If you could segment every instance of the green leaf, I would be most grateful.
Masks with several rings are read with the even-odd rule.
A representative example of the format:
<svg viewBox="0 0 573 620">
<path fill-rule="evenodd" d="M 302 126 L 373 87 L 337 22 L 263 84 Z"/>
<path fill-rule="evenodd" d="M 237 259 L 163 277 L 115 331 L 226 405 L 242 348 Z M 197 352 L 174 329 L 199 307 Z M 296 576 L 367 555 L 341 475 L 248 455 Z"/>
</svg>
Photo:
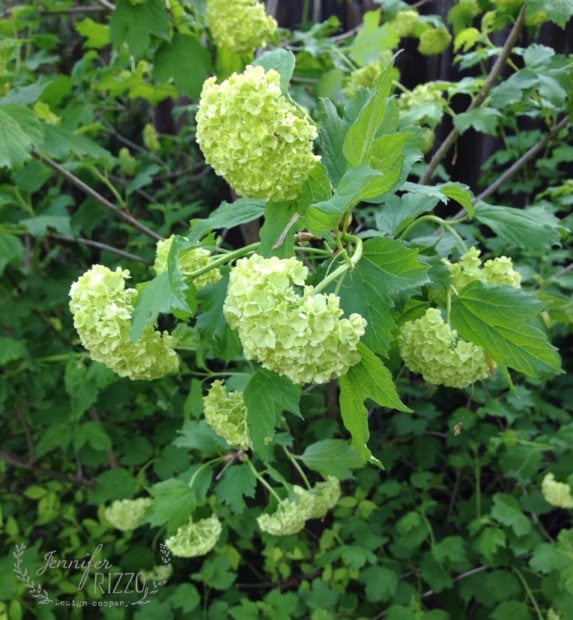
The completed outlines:
<svg viewBox="0 0 573 620">
<path fill-rule="evenodd" d="M 538 314 L 542 305 L 532 294 L 509 287 L 497 287 L 484 285 L 480 282 L 473 282 L 464 288 L 452 304 L 451 320 L 461 337 L 483 347 L 486 352 L 500 367 L 509 381 L 508 366 L 528 376 L 537 376 L 541 373 L 559 373 L 561 368 L 559 355 L 542 331 L 527 322 Z"/>
<path fill-rule="evenodd" d="M 112 166 L 115 161 L 114 157 L 105 149 L 92 140 L 83 135 L 77 135 L 64 127 L 48 125 L 45 125 L 43 129 L 45 137 L 40 149 L 41 153 L 48 155 L 56 159 L 63 160 L 68 159 L 71 153 L 83 159 L 92 159 L 97 163 L 102 163 L 108 166 Z"/>
<path fill-rule="evenodd" d="M 523 536 L 529 533 L 531 529 L 531 522 L 523 512 L 519 503 L 512 495 L 498 493 L 493 496 L 493 506 L 491 510 L 492 517 L 502 524 L 511 528 L 517 536 Z"/>
<path fill-rule="evenodd" d="M 125 42 L 129 45 L 130 53 L 138 57 L 149 49 L 151 42 L 151 37 L 154 36 L 169 41 L 170 33 L 170 25 L 164 1 L 160 0 L 150 0 L 134 5 L 128 0 L 116 0 L 116 7 L 111 16 L 110 27 L 111 41 L 115 47 L 119 47 Z"/>
<path fill-rule="evenodd" d="M 491 562 L 498 549 L 506 546 L 506 537 L 504 532 L 501 528 L 495 527 L 486 527 L 480 535 L 478 542 L 479 549 L 488 562 Z"/>
<path fill-rule="evenodd" d="M 465 543 L 463 538 L 459 536 L 448 536 L 435 545 L 432 550 L 432 554 L 435 560 L 440 564 L 447 563 L 453 563 L 453 564 L 465 562 L 467 559 L 466 548 Z"/>
<path fill-rule="evenodd" d="M 464 208 L 470 216 L 473 216 L 475 211 L 473 204 L 473 194 L 467 185 L 461 183 L 452 182 L 443 184 L 437 187 L 445 196 L 454 200 Z"/>
<path fill-rule="evenodd" d="M 197 317 L 196 326 L 203 342 L 210 344 L 215 354 L 219 356 L 225 361 L 230 360 L 241 351 L 241 346 L 236 332 L 230 328 L 223 314 L 223 307 L 226 297 L 229 279 L 229 275 L 227 273 L 223 278 L 214 284 L 202 287 L 198 293 L 197 298 L 202 307 L 202 313 Z"/>
<path fill-rule="evenodd" d="M 153 526 L 160 526 L 166 524 L 168 529 L 168 533 L 172 533 L 179 527 L 188 521 L 192 512 L 196 505 L 196 501 L 192 490 L 187 483 L 177 479 L 171 479 L 155 484 L 148 489 L 153 498 L 153 502 L 147 511 L 146 516 L 146 522 Z"/>
<path fill-rule="evenodd" d="M 101 423 L 95 422 L 86 422 L 75 429 L 74 436 L 74 447 L 78 450 L 87 443 L 96 451 L 108 451 L 112 449 L 112 443 L 109 437 L 105 431 Z"/>
<path fill-rule="evenodd" d="M 96 402 L 100 391 L 117 380 L 117 375 L 101 363 L 91 361 L 86 365 L 82 358 L 71 356 L 66 366 L 64 379 L 66 391 L 70 399 L 70 407 L 73 418 L 77 420 Z"/>
<path fill-rule="evenodd" d="M 205 219 L 199 220 L 192 220 L 192 232 L 188 237 L 190 241 L 198 241 L 206 232 L 220 228 L 232 228 L 236 226 L 256 220 L 264 215 L 265 201 L 247 198 L 239 198 L 232 203 L 224 202 Z"/>
<path fill-rule="evenodd" d="M 282 93 L 288 96 L 288 89 L 289 83 L 295 68 L 295 58 L 292 52 L 282 49 L 275 49 L 277 50 L 267 51 L 260 56 L 251 64 L 254 66 L 260 66 L 264 68 L 266 72 L 273 69 L 279 73 L 280 77 L 280 84 Z"/>
<path fill-rule="evenodd" d="M 542 11 L 546 14 L 548 19 L 552 21 L 559 26 L 564 29 L 568 22 L 573 16 L 573 0 L 530 0 L 527 5 L 527 11 L 526 15 L 530 16 L 534 15 L 540 11 Z"/>
<path fill-rule="evenodd" d="M 361 111 L 357 118 L 348 130 L 343 145 L 344 155 L 351 166 L 356 167 L 369 163 L 370 156 L 373 145 L 388 110 L 387 102 L 392 86 L 392 76 L 391 69 L 387 68 L 377 79 L 375 83 L 375 90 Z"/>
<path fill-rule="evenodd" d="M 502 115 L 500 111 L 490 107 L 478 107 L 471 111 L 457 114 L 454 118 L 454 125 L 461 135 L 471 127 L 476 131 L 490 135 L 496 136 L 498 122 Z"/>
<path fill-rule="evenodd" d="M 59 423 L 51 424 L 43 433 L 36 446 L 35 452 L 38 459 L 57 448 L 64 449 L 68 446 L 72 438 L 72 428 L 70 424 L 66 422 L 67 423 Z"/>
<path fill-rule="evenodd" d="M 30 156 L 32 148 L 39 145 L 43 136 L 41 126 L 31 110 L 22 106 L 14 105 L 0 106 L 0 168 L 5 167 L 14 168 L 25 162 Z"/>
<path fill-rule="evenodd" d="M 475 215 L 476 220 L 491 228 L 500 238 L 512 247 L 519 247 L 531 253 L 538 254 L 544 253 L 560 240 L 560 222 L 548 209 L 542 206 L 537 206 L 521 209 L 491 205 L 481 202 L 476 206 Z"/>
<path fill-rule="evenodd" d="M 188 614 L 197 608 L 201 602 L 201 598 L 197 589 L 195 586 L 189 583 L 182 583 L 177 585 L 177 587 L 173 593 L 169 595 L 169 612 L 171 607 L 181 610 L 184 614 Z"/>
<path fill-rule="evenodd" d="M 339 439 L 324 439 L 307 446 L 304 452 L 299 459 L 309 468 L 320 473 L 324 476 L 334 476 L 340 479 L 346 479 L 352 477 L 352 469 L 361 468 L 364 464 L 364 459 L 351 446 L 347 441 Z"/>
<path fill-rule="evenodd" d="M 322 157 L 322 161 L 327 170 L 331 181 L 334 186 L 338 185 L 346 169 L 347 163 L 343 153 L 343 146 L 348 126 L 345 120 L 340 117 L 334 104 L 328 99 L 321 98 L 318 113 L 318 119 L 320 123 L 320 130 L 318 138 L 318 143 Z"/>
<path fill-rule="evenodd" d="M 162 272 L 147 284 L 139 294 L 136 300 L 133 312 L 130 336 L 133 342 L 137 341 L 141 336 L 146 326 L 150 324 L 155 324 L 160 313 L 168 313 L 178 310 L 182 312 L 191 314 L 192 312 L 185 294 L 187 288 L 181 279 L 181 285 L 174 290 L 168 272 Z"/>
<path fill-rule="evenodd" d="M 0 276 L 4 272 L 5 268 L 8 264 L 12 264 L 16 266 L 19 266 L 23 264 L 24 256 L 24 248 L 22 243 L 18 237 L 8 234 L 0 234 Z"/>
<path fill-rule="evenodd" d="M 46 235 L 50 229 L 52 229 L 59 233 L 72 237 L 73 235 L 71 228 L 70 216 L 48 215 L 41 215 L 36 217 L 20 220 L 20 224 L 26 227 L 27 231 L 32 235 L 36 237 L 42 237 Z"/>
<path fill-rule="evenodd" d="M 97 476 L 94 481 L 98 487 L 89 491 L 88 498 L 91 504 L 98 505 L 111 501 L 121 499 L 132 498 L 135 494 L 138 485 L 134 476 L 126 469 L 120 467 L 116 467 Z"/>
<path fill-rule="evenodd" d="M 290 203 L 268 203 L 265 209 L 265 221 L 260 231 L 260 235 L 261 245 L 258 250 L 258 253 L 266 257 L 274 255 L 284 258 L 294 255 L 294 236 L 300 227 L 300 216 L 298 212 L 296 204 Z"/>
<path fill-rule="evenodd" d="M 247 508 L 243 498 L 245 497 L 254 498 L 257 484 L 257 480 L 248 464 L 238 464 L 231 467 L 226 471 L 216 488 L 215 493 L 219 501 L 229 506 L 234 513 L 240 514 Z"/>
<path fill-rule="evenodd" d="M 300 398 L 300 388 L 294 384 L 287 378 L 265 369 L 260 368 L 251 378 L 244 392 L 244 399 L 248 410 L 247 421 L 250 436 L 253 442 L 254 451 L 266 458 L 270 455 L 269 447 L 273 437 L 278 415 L 284 411 L 290 412 L 300 416 L 299 402 Z"/>
<path fill-rule="evenodd" d="M 195 100 L 199 99 L 203 83 L 213 71 L 211 57 L 207 50 L 196 37 L 186 34 L 175 34 L 171 42 L 162 44 L 155 56 L 154 67 L 154 76 L 161 81 L 167 81 L 172 78 L 175 85 L 181 94 L 188 96 Z"/>
<path fill-rule="evenodd" d="M 379 26 L 381 10 L 377 9 L 378 10 L 366 12 L 363 17 L 363 24 L 361 29 L 348 50 L 352 58 L 359 66 L 363 66 L 369 62 L 378 58 L 381 51 L 394 49 L 399 44 L 400 38 L 391 24 L 386 24 Z"/>
<path fill-rule="evenodd" d="M 23 342 L 9 337 L 0 337 L 0 366 L 7 364 L 9 362 L 26 357 L 27 350 Z"/>
<path fill-rule="evenodd" d="M 342 376 L 339 380 L 340 386 L 340 408 L 344 426 L 351 433 L 353 447 L 364 460 L 379 464 L 378 460 L 373 457 L 367 446 L 369 435 L 367 410 L 363 403 L 367 399 L 371 399 L 381 406 L 402 411 L 411 411 L 400 400 L 390 373 L 379 358 L 362 343 L 359 346 L 359 351 L 362 357 L 361 362 L 350 368 L 346 375 Z"/>
<path fill-rule="evenodd" d="M 110 30 L 108 25 L 104 24 L 98 23 L 89 18 L 85 18 L 76 24 L 76 29 L 86 40 L 83 45 L 89 49 L 100 49 L 110 43 Z"/>
<path fill-rule="evenodd" d="M 228 445 L 226 441 L 217 434 L 204 419 L 199 422 L 193 421 L 186 421 L 182 429 L 178 431 L 179 435 L 173 442 L 175 446 L 199 451 L 208 454 L 215 454 L 218 452 L 222 452 L 228 449 Z"/>
<path fill-rule="evenodd" d="M 372 603 L 378 603 L 391 600 L 395 594 L 398 586 L 398 575 L 393 571 L 382 566 L 371 566 L 360 572 L 360 581 L 365 584 L 365 591 L 367 600 Z"/>
</svg>

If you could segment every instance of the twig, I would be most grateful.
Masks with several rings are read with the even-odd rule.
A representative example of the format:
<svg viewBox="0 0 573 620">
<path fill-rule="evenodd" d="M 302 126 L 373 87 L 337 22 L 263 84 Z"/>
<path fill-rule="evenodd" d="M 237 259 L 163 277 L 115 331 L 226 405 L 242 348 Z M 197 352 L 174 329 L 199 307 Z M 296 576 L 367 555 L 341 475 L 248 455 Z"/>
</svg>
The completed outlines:
<svg viewBox="0 0 573 620">
<path fill-rule="evenodd" d="M 10 465 L 32 471 L 39 475 L 53 478 L 65 482 L 96 488 L 98 484 L 82 477 L 70 476 L 51 469 L 36 466 L 32 463 L 23 460 L 16 455 L 6 450 L 0 450 L 0 458 Z"/>
<path fill-rule="evenodd" d="M 56 162 L 44 155 L 34 152 L 34 156 L 65 178 L 81 190 L 93 198 L 102 205 L 143 233 L 156 240 L 162 240 L 163 237 L 140 222 L 134 217 L 117 207 L 107 199 L 72 173 L 67 170 Z"/>
<path fill-rule="evenodd" d="M 115 5 L 107 0 L 95 0 L 104 7 L 110 10 L 115 10 Z"/>
<path fill-rule="evenodd" d="M 500 54 L 487 77 L 483 87 L 469 106 L 466 112 L 470 111 L 481 105 L 486 98 L 498 77 L 516 42 L 520 32 L 525 22 L 525 18 L 526 4 L 524 3 L 519 15 L 510 33 Z M 420 184 L 427 184 L 437 167 L 446 155 L 456 140 L 459 134 L 458 130 L 454 127 L 434 154 L 428 166 L 420 179 Z"/>
<path fill-rule="evenodd" d="M 341 34 L 330 37 L 330 40 L 334 42 L 338 42 L 346 40 L 346 39 L 351 37 L 357 33 L 360 29 L 362 27 L 361 23 L 353 28 Z"/>
<path fill-rule="evenodd" d="M 564 129 L 569 125 L 569 118 L 565 117 L 549 132 L 545 136 L 541 141 L 536 143 L 502 174 L 487 188 L 476 197 L 476 202 L 484 200 L 497 190 L 498 188 L 510 178 L 522 167 L 530 160 L 546 147 L 548 143 L 552 140 Z"/>
<path fill-rule="evenodd" d="M 564 267 L 552 276 L 553 278 L 557 278 L 573 270 L 573 263 L 571 263 Z"/>
<path fill-rule="evenodd" d="M 77 243 L 93 247 L 104 250 L 134 261 L 147 264 L 151 264 L 151 261 L 122 250 L 115 248 L 104 243 L 83 238 L 75 238 L 53 233 L 49 235 L 51 238 L 70 243 Z"/>
</svg>

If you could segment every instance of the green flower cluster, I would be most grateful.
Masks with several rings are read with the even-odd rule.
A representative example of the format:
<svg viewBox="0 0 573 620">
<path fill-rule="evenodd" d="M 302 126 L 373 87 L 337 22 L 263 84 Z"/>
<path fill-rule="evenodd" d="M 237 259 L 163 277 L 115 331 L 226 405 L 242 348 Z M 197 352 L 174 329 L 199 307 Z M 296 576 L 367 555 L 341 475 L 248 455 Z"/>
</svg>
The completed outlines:
<svg viewBox="0 0 573 620">
<path fill-rule="evenodd" d="M 135 529 L 143 524 L 143 516 L 145 511 L 152 503 L 152 498 L 140 498 L 133 500 L 116 500 L 109 506 L 105 508 L 104 515 L 106 520 L 115 528 L 125 532 Z"/>
<path fill-rule="evenodd" d="M 482 348 L 459 338 L 456 331 L 443 321 L 440 310 L 430 307 L 422 318 L 404 323 L 399 330 L 398 342 L 401 356 L 409 370 L 422 374 L 426 382 L 449 387 L 464 388 L 487 376 L 489 368 Z"/>
<path fill-rule="evenodd" d="M 204 82 L 197 117 L 197 139 L 206 160 L 240 195 L 272 201 L 296 199 L 302 185 L 319 158 L 312 153 L 312 144 L 317 135 L 317 129 L 304 111 L 289 101 L 281 92 L 279 74 L 273 70 L 266 72 L 262 67 L 249 65 L 243 74 L 234 74 L 218 85 L 214 76 Z"/>
<path fill-rule="evenodd" d="M 228 392 L 222 381 L 216 380 L 212 385 L 204 401 L 204 411 L 205 419 L 212 428 L 231 445 L 238 446 L 244 450 L 249 449 L 250 444 L 247 426 L 247 411 L 244 401 L 242 392 Z"/>
<path fill-rule="evenodd" d="M 553 474 L 549 472 L 543 479 L 541 488 L 543 496 L 547 502 L 553 506 L 566 509 L 573 509 L 573 497 L 570 486 L 565 483 L 557 482 Z"/>
<path fill-rule="evenodd" d="M 480 252 L 477 248 L 473 247 L 463 255 L 458 262 L 453 264 L 446 260 L 444 261 L 448 266 L 450 270 L 451 282 L 457 291 L 461 291 L 465 286 L 474 281 L 478 280 L 485 284 L 501 286 L 505 285 L 519 288 L 521 284 L 521 276 L 518 272 L 514 270 L 511 258 L 504 256 L 486 261 L 482 267 L 482 262 L 480 259 Z"/>
<path fill-rule="evenodd" d="M 188 523 L 178 528 L 176 534 L 166 539 L 165 543 L 174 556 L 187 558 L 201 556 L 210 552 L 216 544 L 222 531 L 222 527 L 220 522 L 214 513 L 213 516 L 194 522 L 191 518 Z"/>
<path fill-rule="evenodd" d="M 415 10 L 409 8 L 408 10 L 398 11 L 391 23 L 392 26 L 398 35 L 402 38 L 412 36 L 416 36 L 419 32 L 421 24 L 419 13 Z"/>
<path fill-rule="evenodd" d="M 200 247 L 195 248 L 191 248 L 181 251 L 178 257 L 178 265 L 182 275 L 187 278 L 195 271 L 208 265 L 210 261 L 211 255 L 209 251 Z M 167 270 L 167 260 L 174 237 L 173 235 L 166 239 L 158 241 L 156 248 L 156 255 L 154 265 L 154 269 L 157 274 L 161 273 Z M 219 270 L 215 268 L 200 275 L 192 281 L 197 290 L 207 285 L 212 284 L 221 279 L 221 274 Z"/>
<path fill-rule="evenodd" d="M 88 351 L 92 359 L 104 364 L 120 376 L 132 379 L 152 380 L 177 371 L 179 364 L 179 359 L 173 348 L 175 340 L 166 332 L 160 333 L 150 325 L 146 326 L 140 338 L 135 343 L 130 340 L 131 317 L 135 300 L 138 294 L 135 289 L 125 289 L 125 281 L 129 276 L 129 271 L 118 268 L 114 271 L 104 266 L 95 265 L 73 283 L 70 290 L 70 309 L 74 318 L 74 324 L 83 345 Z"/>
<path fill-rule="evenodd" d="M 440 87 L 430 82 L 428 83 L 417 85 L 412 91 L 401 94 L 398 100 L 398 106 L 403 111 L 409 110 L 417 106 L 434 104 L 442 107 L 445 102 L 442 96 Z"/>
<path fill-rule="evenodd" d="M 445 27 L 441 27 L 439 28 L 429 28 L 421 32 L 419 40 L 418 50 L 421 54 L 429 56 L 434 55 L 438 55 L 447 49 L 452 39 L 451 35 Z"/>
<path fill-rule="evenodd" d="M 381 61 L 377 59 L 358 69 L 357 69 L 350 74 L 348 82 L 344 88 L 343 91 L 346 96 L 350 98 L 357 92 L 359 88 L 371 88 L 378 77 L 382 72 L 384 66 Z"/>
<path fill-rule="evenodd" d="M 335 477 L 329 476 L 326 481 L 317 484 L 308 490 L 296 485 L 293 488 L 295 499 L 286 498 L 280 501 L 275 511 L 270 514 L 263 514 L 258 517 L 257 521 L 261 530 L 275 536 L 284 536 L 297 533 L 303 529 L 307 520 L 324 517 L 328 511 L 335 507 L 340 498 L 340 483 Z"/>
<path fill-rule="evenodd" d="M 350 367 L 360 361 L 360 355 L 357 351 L 358 342 L 365 331 L 366 320 L 358 314 L 353 314 L 348 318 L 341 318 L 343 312 L 339 305 L 340 300 L 338 295 L 315 293 L 313 286 L 304 286 L 302 296 L 295 290 L 295 286 L 303 286 L 309 271 L 297 258 L 281 259 L 276 257 L 264 258 L 255 254 L 248 258 L 240 259 L 231 271 L 229 285 L 223 311 L 230 326 L 238 331 L 246 358 L 258 361 L 266 368 L 286 376 L 297 384 L 312 383 L 319 384 L 344 375 Z"/>
<path fill-rule="evenodd" d="M 257 0 L 234 0 L 231 6 L 227 0 L 207 0 L 207 20 L 209 28 L 217 45 L 228 48 L 233 53 L 251 53 L 257 48 L 265 45 L 268 38 L 274 34 L 277 28 L 277 23 L 274 18 L 266 14 L 264 5 Z"/>
</svg>

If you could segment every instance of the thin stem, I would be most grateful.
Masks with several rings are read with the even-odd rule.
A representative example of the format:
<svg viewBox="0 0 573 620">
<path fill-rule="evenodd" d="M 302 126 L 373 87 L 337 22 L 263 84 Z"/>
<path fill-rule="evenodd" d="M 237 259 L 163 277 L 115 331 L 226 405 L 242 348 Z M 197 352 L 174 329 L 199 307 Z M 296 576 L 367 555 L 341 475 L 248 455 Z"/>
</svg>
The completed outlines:
<svg viewBox="0 0 573 620">
<path fill-rule="evenodd" d="M 71 243 L 76 243 L 104 250 L 134 261 L 150 265 L 151 261 L 122 250 L 115 248 L 104 243 L 83 238 L 75 238 L 53 233 L 51 233 L 48 237 L 58 240 Z"/>
<path fill-rule="evenodd" d="M 205 468 L 217 462 L 224 460 L 223 457 L 217 457 L 207 461 L 200 466 L 198 468 L 193 474 L 190 480 L 188 485 L 191 490 L 194 482 L 200 472 Z"/>
<path fill-rule="evenodd" d="M 312 488 L 310 483 L 307 477 L 302 469 L 298 463 L 295 456 L 284 446 L 282 446 L 284 453 L 295 468 L 301 477 L 308 489 Z"/>
<path fill-rule="evenodd" d="M 543 620 L 544 618 L 538 603 L 525 578 L 519 569 L 515 566 L 511 566 L 511 568 L 521 582 L 525 590 L 527 595 L 531 602 L 535 610 L 537 616 L 539 620 Z"/>
<path fill-rule="evenodd" d="M 475 484 L 476 489 L 475 490 L 476 512 L 476 517 L 478 520 L 481 516 L 481 468 L 476 457 L 474 470 Z"/>
<path fill-rule="evenodd" d="M 363 243 L 361 238 L 351 235 L 347 235 L 348 238 L 355 242 L 356 246 L 353 254 L 348 261 L 339 267 L 325 278 L 314 288 L 314 292 L 318 293 L 326 289 L 329 284 L 341 276 L 351 268 L 355 266 L 358 263 L 362 256 L 363 248 Z"/>
<path fill-rule="evenodd" d="M 139 231 L 156 240 L 162 240 L 163 237 L 140 222 L 134 217 L 117 207 L 94 189 L 85 183 L 75 175 L 67 170 L 56 162 L 44 155 L 34 152 L 35 157 L 44 163 L 99 203 L 127 222 Z"/>
<path fill-rule="evenodd" d="M 526 3 L 524 3 L 517 19 L 510 33 L 500 54 L 488 75 L 482 88 L 471 103 L 466 111 L 466 113 L 480 106 L 485 100 L 500 74 L 516 42 L 525 22 Z M 420 179 L 420 184 L 427 184 L 431 178 L 435 170 L 444 158 L 451 148 L 459 135 L 458 130 L 454 127 L 434 154 L 428 166 Z"/>
<path fill-rule="evenodd" d="M 450 325 L 451 305 L 451 301 L 452 296 L 451 293 L 451 289 L 452 288 L 448 287 L 446 295 L 446 320 L 448 325 Z"/>
<path fill-rule="evenodd" d="M 253 465 L 250 459 L 247 458 L 246 460 L 251 470 L 257 479 L 276 499 L 279 503 L 282 501 L 276 492 L 266 481 L 263 477 L 256 469 Z"/>
<path fill-rule="evenodd" d="M 261 245 L 259 241 L 241 248 L 218 256 L 212 260 L 206 265 L 190 273 L 188 278 L 193 279 L 205 273 L 218 266 L 229 262 L 235 259 L 251 252 L 258 248 Z"/>
</svg>

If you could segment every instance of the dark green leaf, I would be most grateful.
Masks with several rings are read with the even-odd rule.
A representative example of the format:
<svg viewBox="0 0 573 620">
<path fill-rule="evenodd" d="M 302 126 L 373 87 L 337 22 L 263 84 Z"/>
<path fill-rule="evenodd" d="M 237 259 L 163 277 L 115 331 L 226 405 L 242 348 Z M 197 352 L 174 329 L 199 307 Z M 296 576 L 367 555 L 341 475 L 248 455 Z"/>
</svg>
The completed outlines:
<svg viewBox="0 0 573 620">
<path fill-rule="evenodd" d="M 111 41 L 115 47 L 120 47 L 122 43 L 127 42 L 131 53 L 137 58 L 149 49 L 152 35 L 168 41 L 170 34 L 170 25 L 165 6 L 164 0 L 147 0 L 142 3 L 134 4 L 128 0 L 115 0 L 116 7 L 111 17 L 110 26 Z"/>
<path fill-rule="evenodd" d="M 178 447 L 196 450 L 208 454 L 215 454 L 219 452 L 225 452 L 228 448 L 228 444 L 210 427 L 204 419 L 199 422 L 193 421 L 187 421 L 179 432 L 179 436 L 172 443 Z"/>
<path fill-rule="evenodd" d="M 561 368 L 559 356 L 555 348 L 549 343 L 545 334 L 536 327 L 527 322 L 538 314 L 541 304 L 532 294 L 509 287 L 496 287 L 484 285 L 480 282 L 473 282 L 463 289 L 452 305 L 451 320 L 461 337 L 483 347 L 486 352 L 500 367 L 509 380 L 508 366 L 528 376 L 537 376 L 541 373 L 559 373 Z"/>
<path fill-rule="evenodd" d="M 223 228 L 232 228 L 236 226 L 256 220 L 264 215 L 265 201 L 247 198 L 239 198 L 232 203 L 224 202 L 204 220 L 192 220 L 192 231 L 188 238 L 192 241 L 196 242 L 208 231 Z"/>
<path fill-rule="evenodd" d="M 511 495 L 500 493 L 496 493 L 493 498 L 493 506 L 491 510 L 492 517 L 502 524 L 511 528 L 517 536 L 523 536 L 529 533 L 532 527 L 529 518 L 524 514 L 518 501 Z"/>
<path fill-rule="evenodd" d="M 42 130 L 40 124 L 32 112 L 26 107 L 14 105 L 0 106 L 0 168 L 5 167 L 13 168 L 20 165 L 29 158 L 32 148 L 40 143 L 42 139 Z"/>
<path fill-rule="evenodd" d="M 175 34 L 171 42 L 162 44 L 155 57 L 154 68 L 154 74 L 158 80 L 163 81 L 174 80 L 175 85 L 181 94 L 188 96 L 195 100 L 199 98 L 203 83 L 209 76 L 212 71 L 211 57 L 206 48 L 202 46 L 199 40 L 193 36 L 186 34 Z"/>
<path fill-rule="evenodd" d="M 352 469 L 361 468 L 364 464 L 364 460 L 351 446 L 347 441 L 339 439 L 324 439 L 307 446 L 300 458 L 307 467 L 322 474 L 324 476 L 334 476 L 340 479 L 344 479 L 352 477 Z"/>
<path fill-rule="evenodd" d="M 218 500 L 227 505 L 236 513 L 239 514 L 245 510 L 246 506 L 243 497 L 254 498 L 257 481 L 250 467 L 246 464 L 238 464 L 231 467 L 227 470 L 218 484 L 215 492 Z"/>
<path fill-rule="evenodd" d="M 171 479 L 155 484 L 148 489 L 153 498 L 153 503 L 149 508 L 146 514 L 146 522 L 153 526 L 160 526 L 167 523 L 168 533 L 172 533 L 180 526 L 188 522 L 192 512 L 196 505 L 196 501 L 192 490 L 187 483 L 177 479 Z"/>
<path fill-rule="evenodd" d="M 490 107 L 479 107 L 468 112 L 460 113 L 454 117 L 454 127 L 462 134 L 470 128 L 472 128 L 476 131 L 495 136 L 497 131 L 498 122 L 502 115 L 500 111 Z"/>
<path fill-rule="evenodd" d="M 12 264 L 18 266 L 23 263 L 24 255 L 24 249 L 21 241 L 16 236 L 7 234 L 0 234 L 0 276 L 4 271 L 5 267 L 9 264 Z"/>
<path fill-rule="evenodd" d="M 527 15 L 534 15 L 541 11 L 548 16 L 546 17 L 562 28 L 566 26 L 568 21 L 573 17 L 573 0 L 530 0 L 527 5 Z"/>
<path fill-rule="evenodd" d="M 46 235 L 49 229 L 52 229 L 59 233 L 69 236 L 73 236 L 69 216 L 49 215 L 41 215 L 36 217 L 20 220 L 20 224 L 26 227 L 27 231 L 32 235 L 36 237 L 41 237 Z"/>
<path fill-rule="evenodd" d="M 318 142 L 322 156 L 322 161 L 326 168 L 331 181 L 334 186 L 338 185 L 346 169 L 346 159 L 343 153 L 343 145 L 348 125 L 339 115 L 333 103 L 328 99 L 320 99 L 319 115 L 320 127 Z"/>
</svg>

